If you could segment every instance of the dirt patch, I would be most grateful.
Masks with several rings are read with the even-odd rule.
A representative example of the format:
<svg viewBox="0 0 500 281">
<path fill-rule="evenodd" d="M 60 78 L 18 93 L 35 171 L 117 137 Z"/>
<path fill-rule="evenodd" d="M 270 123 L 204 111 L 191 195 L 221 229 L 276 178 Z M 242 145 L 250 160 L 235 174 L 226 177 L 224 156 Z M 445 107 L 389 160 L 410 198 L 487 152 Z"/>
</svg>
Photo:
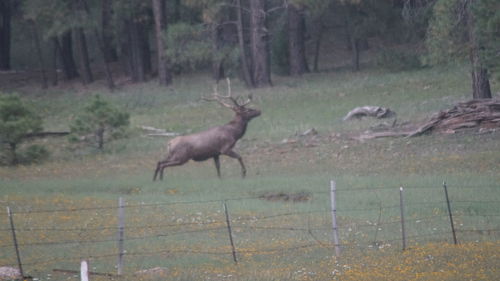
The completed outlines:
<svg viewBox="0 0 500 281">
<path fill-rule="evenodd" d="M 259 198 L 264 200 L 276 202 L 276 201 L 291 202 L 304 202 L 309 201 L 312 197 L 311 193 L 305 192 L 292 193 L 276 192 L 267 192 L 259 196 Z"/>
</svg>

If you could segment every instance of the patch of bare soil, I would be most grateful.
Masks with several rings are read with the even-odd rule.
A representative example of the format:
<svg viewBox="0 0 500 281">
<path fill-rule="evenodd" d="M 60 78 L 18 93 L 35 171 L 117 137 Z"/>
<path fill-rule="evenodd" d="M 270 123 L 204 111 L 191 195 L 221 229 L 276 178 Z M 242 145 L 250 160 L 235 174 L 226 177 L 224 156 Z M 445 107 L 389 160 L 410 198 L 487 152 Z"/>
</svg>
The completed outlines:
<svg viewBox="0 0 500 281">
<path fill-rule="evenodd" d="M 310 193 L 306 192 L 291 193 L 279 192 L 267 192 L 259 196 L 259 198 L 264 200 L 276 202 L 278 201 L 289 202 L 305 202 L 310 200 L 312 196 Z"/>
</svg>

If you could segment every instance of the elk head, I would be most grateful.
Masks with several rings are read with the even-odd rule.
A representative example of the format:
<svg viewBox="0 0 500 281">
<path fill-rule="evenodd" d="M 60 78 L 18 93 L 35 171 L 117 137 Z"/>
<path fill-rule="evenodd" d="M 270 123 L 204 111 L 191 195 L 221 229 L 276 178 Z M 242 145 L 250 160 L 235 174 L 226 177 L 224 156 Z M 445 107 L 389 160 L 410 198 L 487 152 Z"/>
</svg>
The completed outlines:
<svg viewBox="0 0 500 281">
<path fill-rule="evenodd" d="M 247 122 L 261 114 L 261 110 L 246 107 L 252 100 L 253 96 L 250 93 L 246 99 L 241 96 L 233 97 L 231 93 L 231 86 L 230 79 L 226 77 L 227 85 L 227 95 L 220 95 L 218 92 L 218 85 L 214 85 L 214 91 L 211 97 L 203 97 L 204 100 L 209 101 L 216 101 L 221 105 L 232 110 L 234 112 L 244 120 Z"/>
</svg>

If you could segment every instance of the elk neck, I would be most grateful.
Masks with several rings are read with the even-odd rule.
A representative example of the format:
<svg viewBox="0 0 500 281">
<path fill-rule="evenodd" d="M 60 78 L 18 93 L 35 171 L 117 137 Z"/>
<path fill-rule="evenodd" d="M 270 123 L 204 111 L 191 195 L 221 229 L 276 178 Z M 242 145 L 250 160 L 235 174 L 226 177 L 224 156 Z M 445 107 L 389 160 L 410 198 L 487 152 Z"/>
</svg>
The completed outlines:
<svg viewBox="0 0 500 281">
<path fill-rule="evenodd" d="M 232 120 L 228 123 L 225 125 L 230 128 L 231 128 L 232 133 L 233 132 L 237 139 L 241 138 L 245 133 L 247 128 L 248 120 L 244 119 L 241 115 L 236 114 Z"/>
</svg>

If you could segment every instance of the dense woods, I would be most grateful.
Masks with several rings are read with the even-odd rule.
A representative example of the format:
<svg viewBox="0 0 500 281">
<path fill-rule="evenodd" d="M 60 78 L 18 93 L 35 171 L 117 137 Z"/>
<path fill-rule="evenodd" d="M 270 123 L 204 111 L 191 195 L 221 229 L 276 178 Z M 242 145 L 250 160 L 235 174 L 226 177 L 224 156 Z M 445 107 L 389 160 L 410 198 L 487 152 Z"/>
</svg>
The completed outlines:
<svg viewBox="0 0 500 281">
<path fill-rule="evenodd" d="M 489 79 L 498 76 L 500 41 L 500 3 L 494 0 L 393 0 L 389 1 L 359 0 L 155 0 L 148 1 L 132 0 L 115 1 L 111 0 L 1 0 L 0 5 L 0 71 L 23 69 L 39 70 L 43 88 L 57 85 L 59 80 L 77 80 L 86 85 L 105 78 L 110 89 L 115 87 L 114 76 L 126 76 L 132 81 L 138 83 L 153 79 L 165 86 L 170 85 L 177 75 L 200 70 L 211 72 L 215 81 L 229 76 L 241 78 L 249 88 L 272 86 L 272 74 L 299 76 L 310 71 L 322 71 L 321 51 L 325 49 L 325 38 L 330 38 L 338 45 L 342 45 L 350 54 L 348 60 L 353 71 L 361 70 L 364 50 L 372 50 L 381 66 L 401 70 L 457 60 L 470 60 L 472 93 L 474 98 L 491 98 Z"/>
</svg>

